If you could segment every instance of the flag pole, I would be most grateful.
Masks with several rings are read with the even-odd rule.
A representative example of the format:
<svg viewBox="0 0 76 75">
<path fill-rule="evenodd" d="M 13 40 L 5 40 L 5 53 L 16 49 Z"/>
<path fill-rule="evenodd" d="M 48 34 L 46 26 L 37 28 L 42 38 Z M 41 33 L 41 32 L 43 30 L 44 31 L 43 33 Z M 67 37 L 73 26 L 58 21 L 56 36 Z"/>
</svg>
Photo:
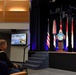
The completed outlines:
<svg viewBox="0 0 76 75">
<path fill-rule="evenodd" d="M 73 50 L 74 44 L 73 37 L 74 39 L 73 35 L 74 37 L 73 32 L 73 18 L 72 16 L 72 20 L 71 29 L 71 45 Z"/>
<path fill-rule="evenodd" d="M 56 49 L 56 20 L 53 20 L 53 44 Z"/>
<path fill-rule="evenodd" d="M 67 17 L 66 24 L 66 49 L 68 46 L 68 19 Z"/>
<path fill-rule="evenodd" d="M 46 43 L 48 47 L 49 50 L 50 48 L 50 39 L 49 28 L 49 20 L 48 18 L 48 23 L 47 34 L 47 39 Z"/>
</svg>

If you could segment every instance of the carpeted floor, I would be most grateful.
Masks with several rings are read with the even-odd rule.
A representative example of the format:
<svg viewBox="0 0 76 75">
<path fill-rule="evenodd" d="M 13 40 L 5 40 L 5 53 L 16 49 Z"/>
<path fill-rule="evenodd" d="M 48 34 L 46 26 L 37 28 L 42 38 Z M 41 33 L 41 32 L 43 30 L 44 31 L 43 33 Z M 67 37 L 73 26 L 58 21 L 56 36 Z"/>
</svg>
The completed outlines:
<svg viewBox="0 0 76 75">
<path fill-rule="evenodd" d="M 48 69 L 35 70 L 28 69 L 28 75 L 76 75 L 76 72 L 63 70 L 50 68 L 46 68 Z"/>
</svg>

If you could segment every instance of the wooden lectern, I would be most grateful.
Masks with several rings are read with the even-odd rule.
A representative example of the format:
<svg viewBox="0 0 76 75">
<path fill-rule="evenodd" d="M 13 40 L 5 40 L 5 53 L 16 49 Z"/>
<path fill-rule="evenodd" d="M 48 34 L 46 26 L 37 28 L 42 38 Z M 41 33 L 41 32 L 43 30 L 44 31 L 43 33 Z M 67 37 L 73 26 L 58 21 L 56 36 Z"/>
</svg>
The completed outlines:
<svg viewBox="0 0 76 75">
<path fill-rule="evenodd" d="M 63 40 L 65 39 L 65 35 L 63 34 L 61 30 L 60 29 L 58 34 L 57 34 L 58 46 L 58 51 L 63 51 Z"/>
<path fill-rule="evenodd" d="M 58 48 L 59 50 L 63 50 L 63 41 L 58 41 Z"/>
</svg>

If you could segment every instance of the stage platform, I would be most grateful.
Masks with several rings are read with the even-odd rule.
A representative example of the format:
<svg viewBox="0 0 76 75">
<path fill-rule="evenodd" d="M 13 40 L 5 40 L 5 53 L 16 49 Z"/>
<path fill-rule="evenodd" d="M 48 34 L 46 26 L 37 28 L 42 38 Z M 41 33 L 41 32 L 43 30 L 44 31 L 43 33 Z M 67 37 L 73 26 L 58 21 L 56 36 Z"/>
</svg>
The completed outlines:
<svg viewBox="0 0 76 75">
<path fill-rule="evenodd" d="M 66 70 L 72 71 L 76 71 L 76 52 L 69 52 L 61 51 L 53 52 L 49 51 L 48 54 L 49 52 L 49 66 L 50 68 L 54 68 Z"/>
<path fill-rule="evenodd" d="M 47 52 L 48 53 L 49 61 L 48 59 L 49 64 L 49 68 L 55 68 L 64 70 L 75 71 L 76 73 L 76 52 L 67 52 L 60 50 L 58 51 L 37 51 L 39 52 Z M 30 56 L 36 52 L 36 51 L 30 51 L 29 53 L 29 57 Z"/>
</svg>

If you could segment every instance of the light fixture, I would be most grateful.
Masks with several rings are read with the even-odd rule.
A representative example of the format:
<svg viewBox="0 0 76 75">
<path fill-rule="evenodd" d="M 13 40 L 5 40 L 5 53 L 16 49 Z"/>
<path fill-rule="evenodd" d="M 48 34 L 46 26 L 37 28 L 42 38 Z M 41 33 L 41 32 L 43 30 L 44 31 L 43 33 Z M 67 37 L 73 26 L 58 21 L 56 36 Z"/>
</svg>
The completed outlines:
<svg viewBox="0 0 76 75">
<path fill-rule="evenodd" d="M 8 11 L 28 11 L 24 8 L 14 7 L 10 8 L 9 7 Z"/>
</svg>

